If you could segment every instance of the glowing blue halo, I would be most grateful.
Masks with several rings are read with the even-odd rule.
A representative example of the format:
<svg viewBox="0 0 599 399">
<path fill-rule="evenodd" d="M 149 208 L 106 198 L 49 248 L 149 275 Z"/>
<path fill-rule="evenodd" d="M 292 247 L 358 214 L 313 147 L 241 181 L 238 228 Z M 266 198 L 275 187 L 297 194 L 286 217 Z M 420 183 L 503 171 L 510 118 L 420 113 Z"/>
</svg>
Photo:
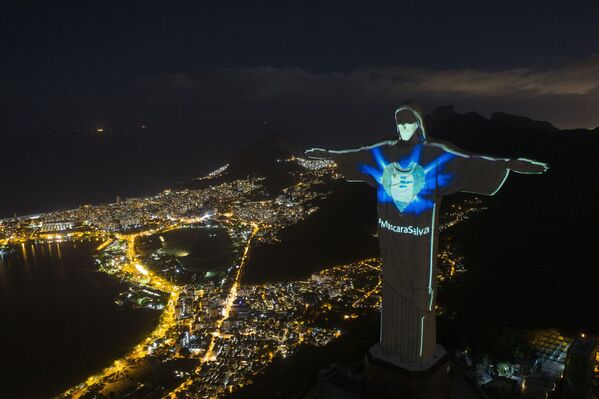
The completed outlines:
<svg viewBox="0 0 599 399">
<path fill-rule="evenodd" d="M 414 214 L 418 215 L 430 209 L 432 209 L 435 203 L 434 195 L 436 187 L 444 187 L 452 182 L 454 175 L 448 172 L 444 172 L 443 169 L 447 163 L 457 156 L 449 152 L 445 152 L 423 167 L 425 178 L 425 185 L 419 190 L 406 208 L 402 210 L 398 208 L 401 214 Z M 385 167 L 390 164 L 385 158 L 381 151 L 380 147 L 374 147 L 370 151 L 377 167 L 366 164 L 359 164 L 359 171 L 370 176 L 377 182 L 377 198 L 380 203 L 393 203 L 397 206 L 393 198 L 389 194 L 383 185 L 382 178 Z M 422 148 L 422 144 L 417 144 L 408 156 L 399 159 L 396 163 L 402 168 L 406 169 L 415 164 L 419 164 Z"/>
</svg>

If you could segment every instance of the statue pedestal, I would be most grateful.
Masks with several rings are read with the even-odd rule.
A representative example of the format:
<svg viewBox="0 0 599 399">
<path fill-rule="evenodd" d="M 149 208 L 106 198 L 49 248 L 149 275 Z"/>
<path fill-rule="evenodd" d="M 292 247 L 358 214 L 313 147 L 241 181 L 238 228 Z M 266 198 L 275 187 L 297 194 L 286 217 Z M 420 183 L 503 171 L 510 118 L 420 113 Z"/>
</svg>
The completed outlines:
<svg viewBox="0 0 599 399">
<path fill-rule="evenodd" d="M 450 360 L 443 346 L 437 345 L 435 352 L 429 361 L 424 363 L 413 363 L 401 362 L 398 356 L 388 352 L 381 344 L 377 343 L 369 349 L 365 361 L 365 368 L 366 374 L 365 389 L 367 397 L 378 397 L 408 399 L 447 399 L 449 394 L 449 368 Z"/>
</svg>

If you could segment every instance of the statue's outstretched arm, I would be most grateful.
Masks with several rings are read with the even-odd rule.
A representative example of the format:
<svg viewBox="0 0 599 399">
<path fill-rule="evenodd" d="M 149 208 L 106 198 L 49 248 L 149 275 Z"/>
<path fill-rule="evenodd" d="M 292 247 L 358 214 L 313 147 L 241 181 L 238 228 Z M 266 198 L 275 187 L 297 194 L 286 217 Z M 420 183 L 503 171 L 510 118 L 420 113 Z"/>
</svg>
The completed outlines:
<svg viewBox="0 0 599 399">
<path fill-rule="evenodd" d="M 305 151 L 305 155 L 310 158 L 319 159 L 337 160 L 344 157 L 350 157 L 355 154 L 365 149 L 373 148 L 371 147 L 361 147 L 361 148 L 342 150 L 329 150 L 318 148 L 312 148 Z"/>
<path fill-rule="evenodd" d="M 305 151 L 305 155 L 313 159 L 323 159 L 332 160 L 333 158 L 329 151 L 329 150 L 318 148 L 312 148 Z"/>
<path fill-rule="evenodd" d="M 455 153 L 460 155 L 469 157 L 470 159 L 490 162 L 499 165 L 503 165 L 507 170 L 523 174 L 541 174 L 547 171 L 549 168 L 548 164 L 541 162 L 525 158 L 509 159 L 511 158 L 497 158 L 475 154 L 468 154 L 470 155 Z"/>
<path fill-rule="evenodd" d="M 498 158 L 482 155 L 470 153 L 459 148 L 451 144 L 439 141 L 431 144 L 433 146 L 441 148 L 445 151 L 453 154 L 459 157 L 473 160 L 476 164 L 480 165 L 486 162 L 497 167 L 503 167 L 509 171 L 524 174 L 540 174 L 546 172 L 550 167 L 545 163 L 525 158 L 510 159 L 508 158 Z"/>
<path fill-rule="evenodd" d="M 508 159 L 508 169 L 517 173 L 528 174 L 540 174 L 546 172 L 549 168 L 548 164 L 524 158 L 519 158 L 515 159 Z"/>
<path fill-rule="evenodd" d="M 446 153 L 454 156 L 441 171 L 452 176 L 451 182 L 440 188 L 440 195 L 446 195 L 458 192 L 468 192 L 486 195 L 493 195 L 499 191 L 507 179 L 510 172 L 529 174 L 539 174 L 548 170 L 548 164 L 523 158 L 512 159 L 508 158 L 498 158 L 466 152 L 451 144 L 442 142 L 434 142 L 429 145 L 440 148 Z"/>
<path fill-rule="evenodd" d="M 305 151 L 305 155 L 310 158 L 317 159 L 326 159 L 330 160 L 339 161 L 345 159 L 351 159 L 356 157 L 363 153 L 367 150 L 384 145 L 391 145 L 395 144 L 398 140 L 385 140 L 374 144 L 357 148 L 338 150 L 328 150 L 320 148 L 311 148 Z"/>
<path fill-rule="evenodd" d="M 368 146 L 354 149 L 340 150 L 328 150 L 320 148 L 312 148 L 305 151 L 306 156 L 310 158 L 331 160 L 335 162 L 339 171 L 347 181 L 354 182 L 365 182 L 372 186 L 376 186 L 376 181 L 369 175 L 364 173 L 360 166 L 372 161 L 372 155 L 369 151 L 374 147 L 387 143 L 383 142 Z"/>
</svg>

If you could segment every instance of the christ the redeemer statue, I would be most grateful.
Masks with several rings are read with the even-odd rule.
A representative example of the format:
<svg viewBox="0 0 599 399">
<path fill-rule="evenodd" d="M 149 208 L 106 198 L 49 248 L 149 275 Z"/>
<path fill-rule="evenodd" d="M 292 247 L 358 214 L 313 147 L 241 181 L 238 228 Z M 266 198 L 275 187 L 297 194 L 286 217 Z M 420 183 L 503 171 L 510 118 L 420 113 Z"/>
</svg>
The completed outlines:
<svg viewBox="0 0 599 399">
<path fill-rule="evenodd" d="M 518 173 L 539 174 L 549 169 L 546 164 L 522 158 L 515 159 L 495 158 L 468 153 L 451 144 L 427 137 L 420 108 L 417 104 L 407 103 L 396 109 L 395 116 L 399 138 L 356 149 L 340 150 L 309 149 L 305 154 L 312 158 L 333 160 L 347 180 L 365 182 L 377 189 L 378 203 L 378 235 L 382 261 L 383 288 L 380 343 L 375 346 L 379 356 L 396 364 L 426 367 L 436 356 L 435 298 L 439 208 L 442 197 L 459 192 L 468 192 L 492 196 L 501 188 L 511 171 Z"/>
</svg>

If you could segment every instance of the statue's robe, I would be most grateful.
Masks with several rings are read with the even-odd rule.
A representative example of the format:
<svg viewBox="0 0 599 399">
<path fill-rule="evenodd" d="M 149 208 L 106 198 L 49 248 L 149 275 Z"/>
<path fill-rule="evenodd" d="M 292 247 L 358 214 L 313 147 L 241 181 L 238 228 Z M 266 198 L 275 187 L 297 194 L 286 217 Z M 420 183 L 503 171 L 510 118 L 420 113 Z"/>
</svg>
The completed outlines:
<svg viewBox="0 0 599 399">
<path fill-rule="evenodd" d="M 409 142 L 392 140 L 353 150 L 329 151 L 330 158 L 336 162 L 340 171 L 348 181 L 363 181 L 376 188 L 378 201 L 378 235 L 383 267 L 383 298 L 380 341 L 386 350 L 398 356 L 402 362 L 421 363 L 429 361 L 436 349 L 435 307 L 436 269 L 440 201 L 443 196 L 462 191 L 490 195 L 498 191 L 509 173 L 506 159 L 498 159 L 471 154 L 447 143 L 414 134 Z"/>
</svg>

